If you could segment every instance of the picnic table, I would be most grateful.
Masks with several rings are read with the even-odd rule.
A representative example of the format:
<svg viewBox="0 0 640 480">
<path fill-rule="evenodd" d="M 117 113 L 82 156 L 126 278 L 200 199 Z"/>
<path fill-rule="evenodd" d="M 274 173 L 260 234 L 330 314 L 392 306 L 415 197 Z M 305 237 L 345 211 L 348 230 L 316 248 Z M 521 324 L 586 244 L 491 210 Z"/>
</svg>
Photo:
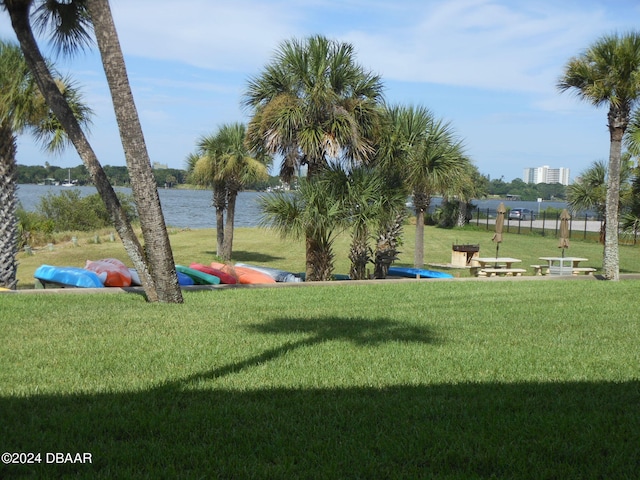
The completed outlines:
<svg viewBox="0 0 640 480">
<path fill-rule="evenodd" d="M 526 272 L 526 270 L 519 268 L 514 268 L 513 265 L 522 261 L 519 259 L 508 257 L 477 257 L 471 259 L 472 263 L 471 269 L 471 273 L 476 276 L 486 277 L 497 276 L 519 276 Z M 476 265 L 472 264 L 476 261 Z"/>
<path fill-rule="evenodd" d="M 581 257 L 538 257 L 542 260 L 547 262 L 547 272 L 552 275 L 578 275 L 579 273 L 590 274 L 594 273 L 596 268 L 586 267 L 579 267 L 580 262 L 585 262 L 589 259 Z"/>
</svg>

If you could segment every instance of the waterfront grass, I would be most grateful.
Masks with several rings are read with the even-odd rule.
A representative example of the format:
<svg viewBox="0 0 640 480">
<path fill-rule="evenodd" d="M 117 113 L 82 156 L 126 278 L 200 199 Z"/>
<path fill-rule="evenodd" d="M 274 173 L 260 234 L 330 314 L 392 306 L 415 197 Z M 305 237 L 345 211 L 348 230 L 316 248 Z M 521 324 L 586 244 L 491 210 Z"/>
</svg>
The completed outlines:
<svg viewBox="0 0 640 480">
<path fill-rule="evenodd" d="M 427 281 L 361 285 L 342 282 L 327 286 L 185 292 L 185 305 L 147 304 L 140 295 L 2 295 L 0 317 L 3 327 L 3 347 L 0 351 L 0 449 L 10 452 L 42 452 L 42 464 L 0 466 L 0 477 L 27 476 L 39 478 L 311 478 L 634 478 L 640 465 L 640 411 L 640 363 L 636 281 L 449 282 Z M 45 452 L 91 452 L 93 464 L 45 464 Z"/>
<path fill-rule="evenodd" d="M 52 245 L 52 250 L 45 246 L 35 250 L 35 254 L 30 256 L 21 251 L 18 257 L 18 270 L 19 288 L 33 288 L 33 274 L 36 268 L 42 264 L 77 266 L 84 267 L 85 261 L 115 256 L 131 266 L 117 235 L 112 243 L 108 231 L 102 231 L 99 236 L 100 243 L 95 243 L 95 233 L 77 234 L 78 246 L 74 247 L 70 239 Z M 234 238 L 233 261 L 263 265 L 300 273 L 305 269 L 304 241 L 283 240 L 271 230 L 259 228 L 236 228 Z M 425 231 L 424 250 L 426 264 L 448 264 L 451 260 L 451 248 L 453 244 L 479 244 L 481 256 L 491 256 L 496 254 L 496 246 L 491 240 L 493 232 L 482 227 L 469 226 L 464 228 L 444 229 L 428 226 Z M 216 251 L 216 237 L 214 229 L 169 229 L 170 239 L 176 263 L 186 265 L 195 262 L 207 264 L 214 260 Z M 521 266 L 532 272 L 530 265 L 540 263 L 539 256 L 560 256 L 557 239 L 551 236 L 505 233 L 499 249 L 500 255 L 522 259 Z M 573 239 L 566 255 L 589 258 L 582 266 L 590 266 L 601 270 L 603 246 L 591 240 Z M 622 273 L 640 273 L 639 246 L 620 245 L 620 269 Z M 346 233 L 338 237 L 335 243 L 335 273 L 347 273 L 349 269 L 348 252 L 350 240 Z M 415 226 L 406 224 L 404 238 L 398 265 L 413 265 Z M 450 270 L 456 276 L 469 276 L 465 270 Z"/>
</svg>

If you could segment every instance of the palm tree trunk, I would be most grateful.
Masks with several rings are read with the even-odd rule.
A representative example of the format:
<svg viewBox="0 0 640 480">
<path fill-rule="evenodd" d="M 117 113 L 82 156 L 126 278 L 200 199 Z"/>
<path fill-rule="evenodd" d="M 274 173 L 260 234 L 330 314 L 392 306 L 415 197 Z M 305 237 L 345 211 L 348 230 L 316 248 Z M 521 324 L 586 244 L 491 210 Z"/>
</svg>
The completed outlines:
<svg viewBox="0 0 640 480">
<path fill-rule="evenodd" d="M 424 234 L 425 214 L 429 206 L 426 194 L 414 192 L 413 196 L 416 216 L 416 232 L 415 239 L 414 262 L 414 268 L 422 268 L 424 264 Z"/>
<path fill-rule="evenodd" d="M 626 124 L 623 113 L 616 107 L 612 106 L 608 115 L 610 135 L 610 150 L 608 168 L 608 180 L 606 193 L 605 238 L 603 257 L 603 275 L 605 279 L 619 281 L 619 253 L 618 242 L 619 214 L 621 146 Z"/>
<path fill-rule="evenodd" d="M 148 260 L 157 288 L 159 302 L 181 303 L 183 299 L 177 277 L 171 246 L 162 211 L 156 184 L 129 82 L 123 57 L 108 0 L 91 0 L 86 3 L 88 12 L 91 17 L 106 76 L 109 86 L 130 176 L 133 195 L 137 205 Z"/>
<path fill-rule="evenodd" d="M 374 278 L 378 279 L 382 279 L 386 278 L 390 266 L 398 257 L 398 252 L 397 248 L 402 230 L 405 216 L 403 212 L 397 214 L 393 222 L 384 226 L 378 236 L 375 255 L 375 259 Z"/>
<path fill-rule="evenodd" d="M 230 260 L 232 255 L 234 232 L 234 223 L 236 203 L 238 192 L 236 189 L 230 188 L 227 194 L 227 212 L 226 223 L 224 232 L 223 251 L 223 259 L 226 261 Z"/>
<path fill-rule="evenodd" d="M 214 187 L 213 198 L 213 202 L 216 214 L 216 236 L 217 242 L 216 253 L 218 257 L 223 257 L 223 247 L 225 235 L 224 222 L 224 214 L 226 207 L 226 190 L 222 184 L 217 183 Z"/>
<path fill-rule="evenodd" d="M 0 125 L 0 287 L 15 289 L 17 284 L 16 278 L 17 270 L 16 256 L 17 252 L 17 222 L 15 214 L 17 202 L 16 193 L 16 183 L 17 169 L 15 160 L 16 150 L 16 140 L 11 128 L 3 121 Z"/>
<path fill-rule="evenodd" d="M 86 167 L 99 194 L 104 202 L 116 230 L 123 241 L 123 245 L 139 275 L 148 301 L 153 302 L 158 300 L 155 282 L 148 269 L 144 251 L 134 232 L 130 223 L 104 171 L 73 113 L 54 81 L 35 40 L 29 20 L 29 8 L 32 2 L 28 0 L 5 0 L 4 4 L 10 15 L 13 28 L 17 37 L 26 62 L 34 77 L 45 100 L 63 127 Z"/>
</svg>

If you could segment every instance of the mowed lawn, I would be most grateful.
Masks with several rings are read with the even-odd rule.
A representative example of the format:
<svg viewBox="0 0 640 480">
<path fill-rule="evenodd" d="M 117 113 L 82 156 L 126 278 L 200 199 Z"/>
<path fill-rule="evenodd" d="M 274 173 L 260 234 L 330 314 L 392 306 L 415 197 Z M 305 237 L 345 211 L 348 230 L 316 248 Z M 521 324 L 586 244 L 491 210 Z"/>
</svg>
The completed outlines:
<svg viewBox="0 0 640 480">
<path fill-rule="evenodd" d="M 40 463 L 0 465 L 0 478 L 320 478 L 512 478 L 636 478 L 640 467 L 640 318 L 638 311 L 638 281 L 606 282 L 583 278 L 564 280 L 525 280 L 416 281 L 237 289 L 185 292 L 185 305 L 148 305 L 140 294 L 1 294 L 0 304 L 3 344 L 0 353 L 0 451 L 39 454 Z M 265 230 L 239 229 L 234 260 L 300 271 L 305 267 L 302 244 L 281 241 Z M 82 237 L 78 248 L 63 242 L 19 258 L 21 283 L 26 284 L 38 264 L 83 266 L 84 260 L 113 256 L 124 259 L 121 244 L 104 238 L 98 245 Z M 483 255 L 495 250 L 490 233 L 481 229 L 443 230 L 429 228 L 425 242 L 426 262 L 448 263 L 452 243 L 480 243 Z M 210 262 L 215 252 L 214 231 L 172 231 L 171 238 L 177 263 Z M 558 254 L 555 238 L 507 234 L 500 253 L 524 259 L 525 268 L 539 256 Z M 589 264 L 598 267 L 603 247 L 593 242 L 573 241 L 568 254 L 590 258 Z M 638 247 L 621 247 L 621 271 L 638 273 Z M 337 241 L 337 271 L 345 272 L 348 237 Z M 91 463 L 50 463 L 58 453 L 81 459 L 91 458 Z M 412 263 L 412 237 L 406 236 L 400 263 Z"/>
<path fill-rule="evenodd" d="M 42 463 L 0 466 L 0 477 L 64 478 L 444 478 L 636 478 L 640 465 L 640 330 L 637 281 L 607 282 L 580 279 L 553 281 L 431 281 L 360 285 L 338 282 L 330 286 L 226 289 L 185 293 L 185 305 L 150 305 L 136 294 L 96 295 L 7 294 L 0 296 L 3 345 L 0 351 L 0 449 L 4 452 L 41 452 Z M 90 453 L 92 464 L 46 464 L 47 452 Z"/>
</svg>

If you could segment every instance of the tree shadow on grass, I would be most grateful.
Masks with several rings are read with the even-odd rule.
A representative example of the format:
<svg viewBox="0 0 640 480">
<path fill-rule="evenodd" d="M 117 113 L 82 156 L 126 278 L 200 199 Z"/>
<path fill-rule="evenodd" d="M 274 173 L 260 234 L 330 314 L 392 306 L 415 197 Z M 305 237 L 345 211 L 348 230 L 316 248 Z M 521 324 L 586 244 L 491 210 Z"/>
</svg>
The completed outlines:
<svg viewBox="0 0 640 480">
<path fill-rule="evenodd" d="M 288 341 L 279 346 L 266 350 L 244 360 L 205 372 L 198 373 L 173 383 L 168 388 L 180 388 L 192 383 L 221 378 L 228 375 L 275 360 L 295 350 L 331 341 L 348 341 L 361 346 L 368 345 L 372 346 L 387 342 L 414 342 L 428 344 L 433 344 L 437 342 L 437 337 L 430 328 L 423 326 L 412 326 L 402 322 L 398 322 L 382 318 L 377 319 L 327 317 L 310 319 L 306 318 L 278 318 L 248 326 L 247 330 L 252 333 L 273 334 L 290 334 L 295 333 L 305 335 L 298 341 Z"/>
<path fill-rule="evenodd" d="M 251 263 L 263 263 L 280 260 L 284 260 L 284 257 L 270 255 L 258 252 L 238 250 L 240 251 L 234 250 L 232 255 L 234 262 Z M 217 251 L 207 251 L 204 253 L 212 255 L 217 255 Z"/>
<path fill-rule="evenodd" d="M 0 465 L 0 477 L 29 476 L 36 478 L 60 478 L 68 475 L 80 478 L 404 478 L 635 478 L 640 468 L 640 382 L 579 382 L 392 385 L 381 387 L 226 389 L 201 381 L 212 380 L 255 367 L 268 368 L 268 362 L 298 348 L 330 341 L 348 341 L 364 346 L 393 341 L 438 344 L 437 336 L 430 329 L 404 327 L 387 319 L 329 318 L 306 320 L 281 318 L 247 327 L 250 331 L 278 335 L 299 332 L 302 337 L 228 365 L 182 378 L 144 391 L 20 397 L 0 397 L 0 450 L 10 452 L 42 452 L 43 463 L 27 465 Z M 91 452 L 92 465 L 45 463 L 45 452 Z"/>
</svg>

